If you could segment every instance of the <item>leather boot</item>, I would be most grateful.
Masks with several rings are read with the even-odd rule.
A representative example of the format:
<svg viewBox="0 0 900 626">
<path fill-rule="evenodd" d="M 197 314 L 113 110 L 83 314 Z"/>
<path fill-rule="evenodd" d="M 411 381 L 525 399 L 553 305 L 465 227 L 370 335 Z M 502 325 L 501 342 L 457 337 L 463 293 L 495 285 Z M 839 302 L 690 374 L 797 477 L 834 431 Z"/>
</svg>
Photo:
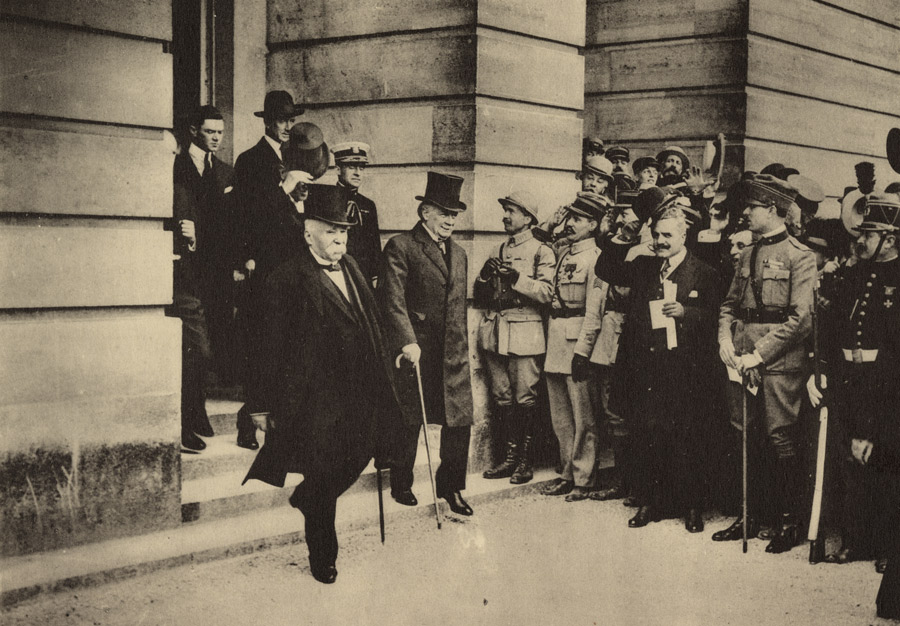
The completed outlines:
<svg viewBox="0 0 900 626">
<path fill-rule="evenodd" d="M 524 406 L 519 406 L 519 413 L 521 420 L 523 436 L 519 453 L 519 460 L 514 472 L 510 479 L 510 484 L 524 484 L 530 482 L 533 478 L 533 463 L 532 459 L 533 451 L 533 438 L 534 426 L 536 422 L 536 408 L 532 406 L 528 407 Z"/>
<path fill-rule="evenodd" d="M 743 539 L 743 518 L 739 517 L 727 528 L 713 533 L 711 537 L 713 541 L 721 542 L 722 541 L 734 541 Z M 757 521 L 752 516 L 748 516 L 748 538 L 754 538 L 759 530 Z"/>
<path fill-rule="evenodd" d="M 781 514 L 776 527 L 776 531 L 766 549 L 768 553 L 783 553 L 798 545 L 801 540 L 800 518 L 796 511 L 800 493 L 801 468 L 797 457 L 793 456 L 777 458 L 776 469 L 776 491 Z"/>
<path fill-rule="evenodd" d="M 518 435 L 519 429 L 514 420 L 513 411 L 513 407 L 509 406 L 498 406 L 498 417 L 501 422 L 501 429 L 506 431 L 507 435 L 507 440 L 504 460 L 499 464 L 483 472 L 483 477 L 487 479 L 493 479 L 508 478 L 512 476 L 518 464 L 519 457 L 518 452 Z"/>
<path fill-rule="evenodd" d="M 801 542 L 801 531 L 799 519 L 796 515 L 788 513 L 782 515 L 777 533 L 766 547 L 765 551 L 768 553 L 782 553 L 790 550 Z"/>
</svg>

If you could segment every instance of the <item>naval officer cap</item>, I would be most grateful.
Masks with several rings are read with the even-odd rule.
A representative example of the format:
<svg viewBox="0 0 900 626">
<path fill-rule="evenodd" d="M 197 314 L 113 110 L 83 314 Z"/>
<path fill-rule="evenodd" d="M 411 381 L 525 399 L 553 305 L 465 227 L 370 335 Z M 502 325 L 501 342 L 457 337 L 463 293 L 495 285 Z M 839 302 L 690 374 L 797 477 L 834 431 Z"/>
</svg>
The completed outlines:
<svg viewBox="0 0 900 626">
<path fill-rule="evenodd" d="M 333 147 L 332 151 L 334 155 L 335 165 L 355 163 L 362 164 L 368 164 L 369 160 L 370 146 L 366 143 L 355 141 L 349 141 L 337 144 Z"/>
</svg>

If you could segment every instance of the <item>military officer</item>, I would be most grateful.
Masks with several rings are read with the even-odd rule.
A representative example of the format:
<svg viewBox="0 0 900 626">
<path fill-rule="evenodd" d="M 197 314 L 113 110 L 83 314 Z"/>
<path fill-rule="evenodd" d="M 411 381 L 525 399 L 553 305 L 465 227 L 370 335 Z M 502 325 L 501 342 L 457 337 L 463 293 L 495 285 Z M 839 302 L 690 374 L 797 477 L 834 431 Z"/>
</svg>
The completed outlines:
<svg viewBox="0 0 900 626">
<path fill-rule="evenodd" d="M 631 191 L 637 187 L 637 184 L 628 171 L 630 159 L 630 152 L 628 148 L 623 146 L 613 146 L 608 149 L 604 155 L 613 165 L 612 173 L 615 180 L 615 187 L 616 191 L 626 190 Z"/>
<path fill-rule="evenodd" d="M 760 239 L 742 253 L 739 266 L 720 310 L 718 338 L 722 362 L 742 375 L 747 383 L 739 391 L 748 395 L 748 424 L 764 426 L 776 459 L 775 496 L 780 518 L 766 552 L 777 553 L 789 550 L 800 540 L 799 502 L 803 484 L 803 471 L 798 456 L 798 420 L 804 383 L 809 371 L 808 355 L 804 341 L 810 332 L 816 270 L 814 254 L 787 233 L 784 221 L 797 193 L 787 182 L 769 175 L 757 175 L 741 182 L 745 216 L 751 229 Z M 749 500 L 748 535 L 756 535 L 761 495 L 766 489 L 756 475 L 748 481 L 753 492 Z M 743 535 L 742 518 L 728 528 L 713 534 L 714 541 L 737 540 Z M 749 460 L 755 467 L 759 462 L 758 455 L 751 455 Z M 747 388 L 756 388 L 756 396 L 748 392 Z M 740 399 L 731 406 L 742 406 Z"/>
<path fill-rule="evenodd" d="M 357 141 L 350 141 L 335 145 L 332 151 L 338 171 L 338 186 L 351 189 L 351 198 L 359 210 L 360 223 L 350 230 L 346 252 L 355 259 L 372 287 L 376 285 L 381 252 L 381 242 L 376 203 L 359 192 L 369 160 L 370 148 L 368 144 Z"/>
<path fill-rule="evenodd" d="M 820 343 L 825 349 L 832 411 L 837 421 L 841 450 L 856 453 L 871 444 L 887 449 L 896 449 L 900 444 L 900 425 L 894 412 L 900 396 L 896 373 L 900 364 L 900 300 L 900 219 L 900 200 L 893 194 L 872 194 L 866 201 L 867 216 L 859 227 L 860 234 L 855 243 L 857 264 L 840 269 L 838 282 L 826 294 L 832 304 L 822 314 L 824 332 L 820 334 Z M 853 461 L 842 463 L 845 492 L 842 524 L 843 547 L 827 559 L 839 563 L 883 554 L 892 529 L 897 527 L 898 494 L 896 478 L 876 473 Z M 807 385 L 813 407 L 818 405 L 822 396 L 811 377 Z"/>
<path fill-rule="evenodd" d="M 506 448 L 503 462 L 483 473 L 489 479 L 508 478 L 512 484 L 528 483 L 533 477 L 531 454 L 532 439 L 537 418 L 536 400 L 543 359 L 546 349 L 542 308 L 551 302 L 553 291 L 552 283 L 556 259 L 552 249 L 534 238 L 530 228 L 538 221 L 536 201 L 528 192 L 515 191 L 498 200 L 503 210 L 503 225 L 509 239 L 496 248 L 484 265 L 474 285 L 475 305 L 486 309 L 478 330 L 478 344 L 482 352 L 488 375 L 492 400 L 496 408 L 500 431 L 505 431 Z"/>
<path fill-rule="evenodd" d="M 601 288 L 592 274 L 599 252 L 595 238 L 606 210 L 610 204 L 608 197 L 581 192 L 573 203 L 567 207 L 567 215 L 563 223 L 564 243 L 557 252 L 557 261 L 553 284 L 554 293 L 551 305 L 547 342 L 547 353 L 544 366 L 546 374 L 552 425 L 559 443 L 561 466 L 560 476 L 542 491 L 545 495 L 566 495 L 566 501 L 578 501 L 588 497 L 594 484 L 597 443 L 597 426 L 590 398 L 589 384 L 586 376 L 578 376 L 578 382 L 572 369 L 575 346 L 585 319 L 585 308 L 589 290 Z"/>
</svg>

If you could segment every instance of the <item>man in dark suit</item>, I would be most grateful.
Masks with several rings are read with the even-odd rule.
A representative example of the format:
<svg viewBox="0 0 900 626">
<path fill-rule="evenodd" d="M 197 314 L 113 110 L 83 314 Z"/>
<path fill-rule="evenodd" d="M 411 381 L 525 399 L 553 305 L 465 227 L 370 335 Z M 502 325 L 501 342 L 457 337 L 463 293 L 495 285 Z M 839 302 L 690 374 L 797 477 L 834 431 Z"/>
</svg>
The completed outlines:
<svg viewBox="0 0 900 626">
<path fill-rule="evenodd" d="M 370 281 L 370 285 L 374 288 L 377 282 L 381 252 L 381 242 L 376 203 L 359 192 L 365 170 L 369 162 L 370 145 L 362 142 L 352 141 L 335 145 L 332 150 L 338 171 L 338 186 L 344 187 L 351 191 L 353 200 L 359 208 L 361 223 L 350 231 L 348 242 L 348 253 L 356 259 L 361 269 Z"/>
<path fill-rule="evenodd" d="M 460 493 L 465 487 L 470 434 L 473 412 L 469 362 L 466 306 L 467 258 L 464 249 L 450 239 L 458 216 L 467 206 L 458 199 L 463 178 L 429 171 L 425 196 L 417 196 L 420 221 L 413 229 L 392 238 L 385 247 L 377 294 L 389 350 L 406 361 L 420 366 L 428 422 L 442 425 L 440 450 L 441 464 L 436 476 L 437 495 L 447 500 L 453 513 L 470 516 L 473 512 Z M 401 504 L 416 505 L 416 499 L 411 490 L 418 438 L 422 418 L 415 373 L 407 366 L 397 380 L 406 426 L 391 475 L 392 496 Z"/>
<path fill-rule="evenodd" d="M 358 223 L 357 213 L 345 190 L 330 186 L 314 186 L 306 203 L 305 239 L 309 247 L 270 273 L 262 292 L 265 315 L 264 349 L 259 352 L 264 384 L 255 420 L 267 433 L 265 442 L 247 476 L 281 487 L 288 472 L 303 473 L 304 479 L 289 499 L 304 515 L 311 574 L 322 583 L 335 582 L 338 543 L 334 525 L 337 498 L 351 486 L 374 456 L 383 462 L 383 449 L 376 443 L 399 422 L 399 410 L 391 378 L 391 362 L 383 346 L 373 295 L 353 258 L 345 255 L 348 228 Z"/>
<path fill-rule="evenodd" d="M 716 324 L 721 287 L 716 272 L 689 252 L 685 246 L 687 226 L 683 212 L 675 202 L 676 196 L 656 187 L 642 191 L 635 204 L 650 204 L 654 256 L 640 256 L 626 263 L 624 246 L 606 245 L 595 266 L 598 276 L 611 284 L 630 288 L 631 292 L 623 337 L 624 363 L 630 396 L 625 404 L 637 479 L 635 487 L 641 506 L 629 523 L 629 527 L 643 527 L 668 509 L 684 516 L 686 529 L 693 533 L 704 530 L 701 516 L 704 418 L 702 404 L 707 378 L 716 357 Z"/>
<path fill-rule="evenodd" d="M 258 326 L 254 303 L 259 299 L 253 293 L 264 283 L 268 274 L 294 250 L 300 249 L 304 246 L 302 222 L 296 201 L 291 195 L 306 191 L 303 186 L 312 180 L 308 173 L 286 168 L 282 156 L 282 144 L 288 141 L 296 116 L 302 114 L 303 109 L 294 104 L 292 96 L 285 91 L 273 91 L 266 94 L 263 111 L 253 113 L 264 120 L 265 134 L 256 145 L 239 155 L 235 163 L 233 193 L 237 217 L 237 228 L 235 246 L 238 263 L 249 275 L 248 295 L 243 303 L 240 315 L 247 346 L 245 350 L 250 357 L 260 342 L 254 331 Z M 246 367 L 244 384 L 247 402 L 238 414 L 237 444 L 248 449 L 258 448 L 250 413 L 255 410 L 254 401 L 259 385 L 258 372 Z"/>
<path fill-rule="evenodd" d="M 198 236 L 196 261 L 199 273 L 199 293 L 204 309 L 216 369 L 226 380 L 232 376 L 233 356 L 230 352 L 234 337 L 233 311 L 234 307 L 233 287 L 234 253 L 233 238 L 234 218 L 230 201 L 233 179 L 233 169 L 216 157 L 216 153 L 223 143 L 225 128 L 223 117 L 215 107 L 207 105 L 198 108 L 189 123 L 190 144 L 175 157 L 173 173 L 173 184 L 183 188 L 195 209 L 197 219 L 195 226 Z M 213 434 L 211 430 L 199 434 L 209 436 Z"/>
</svg>

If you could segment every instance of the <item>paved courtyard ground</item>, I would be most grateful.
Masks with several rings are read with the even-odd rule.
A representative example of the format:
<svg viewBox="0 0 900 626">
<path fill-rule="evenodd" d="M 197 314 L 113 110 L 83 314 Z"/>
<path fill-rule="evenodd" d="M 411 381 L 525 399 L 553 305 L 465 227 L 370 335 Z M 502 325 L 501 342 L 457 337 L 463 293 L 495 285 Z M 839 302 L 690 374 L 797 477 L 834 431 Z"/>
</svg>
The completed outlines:
<svg viewBox="0 0 900 626">
<path fill-rule="evenodd" d="M 337 583 L 326 587 L 309 576 L 305 544 L 281 548 L 236 558 L 166 570 L 98 587 L 42 596 L 0 614 L 3 626 L 26 625 L 282 625 L 519 625 L 635 625 L 698 626 L 745 625 L 838 626 L 895 624 L 874 618 L 874 599 L 880 579 L 870 562 L 836 566 L 807 564 L 805 545 L 785 555 L 765 555 L 763 541 L 751 541 L 749 554 L 742 555 L 739 543 L 718 544 L 710 541 L 710 533 L 728 524 L 723 517 L 708 521 L 705 533 L 690 536 L 678 520 L 666 520 L 638 530 L 626 527 L 632 511 L 618 503 L 570 502 L 534 494 L 480 505 L 472 519 L 450 518 L 438 532 L 432 518 L 409 519 L 389 526 L 386 546 L 380 545 L 376 528 L 343 533 Z"/>
</svg>

